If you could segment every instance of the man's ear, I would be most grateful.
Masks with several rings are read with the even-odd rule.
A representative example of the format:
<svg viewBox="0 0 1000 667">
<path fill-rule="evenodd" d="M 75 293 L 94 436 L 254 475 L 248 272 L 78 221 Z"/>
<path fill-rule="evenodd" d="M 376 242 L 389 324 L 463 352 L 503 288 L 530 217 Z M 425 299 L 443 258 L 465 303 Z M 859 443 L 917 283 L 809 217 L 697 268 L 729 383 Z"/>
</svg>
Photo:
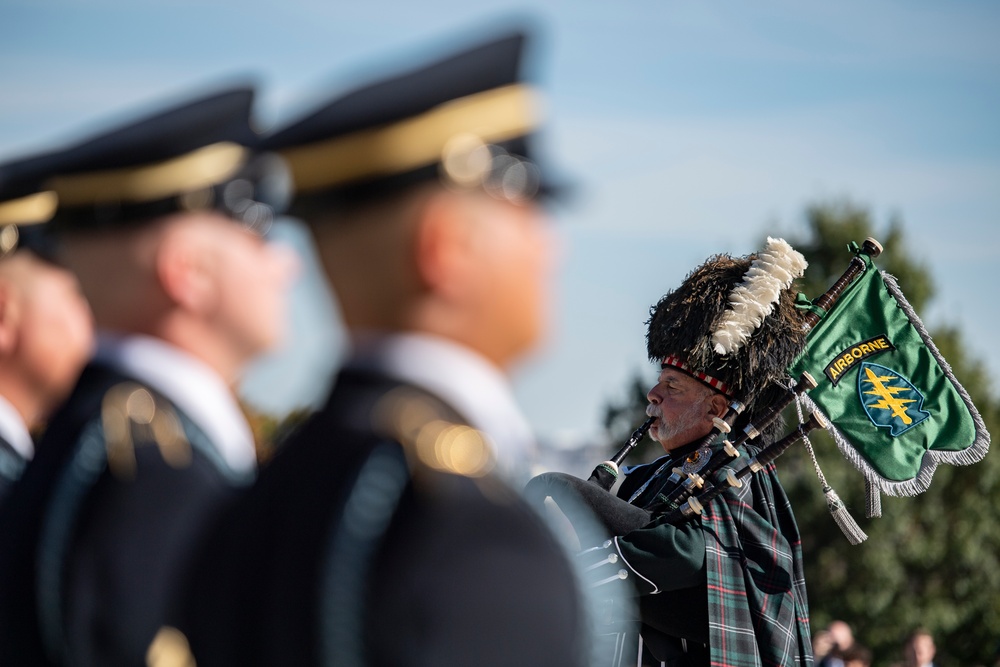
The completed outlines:
<svg viewBox="0 0 1000 667">
<path fill-rule="evenodd" d="M 0 278 L 0 356 L 5 357 L 13 353 L 18 343 L 20 315 L 20 306 L 15 288 L 5 279 Z"/>
<path fill-rule="evenodd" d="M 449 192 L 439 192 L 427 198 L 422 204 L 417 214 L 416 236 L 414 247 L 416 268 L 422 285 L 436 292 L 449 294 L 462 290 L 470 263 L 474 262 L 470 249 L 470 226 L 465 218 L 468 214 L 461 197 Z"/>
<path fill-rule="evenodd" d="M 728 411 L 729 401 L 724 395 L 717 393 L 713 393 L 709 400 L 709 413 L 710 417 L 716 417 L 723 418 Z"/>
<path fill-rule="evenodd" d="M 185 309 L 194 312 L 205 312 L 214 308 L 217 298 L 217 289 L 209 245 L 196 228 L 181 226 L 167 231 L 156 248 L 155 267 L 157 277 L 165 294 L 172 302 Z"/>
</svg>

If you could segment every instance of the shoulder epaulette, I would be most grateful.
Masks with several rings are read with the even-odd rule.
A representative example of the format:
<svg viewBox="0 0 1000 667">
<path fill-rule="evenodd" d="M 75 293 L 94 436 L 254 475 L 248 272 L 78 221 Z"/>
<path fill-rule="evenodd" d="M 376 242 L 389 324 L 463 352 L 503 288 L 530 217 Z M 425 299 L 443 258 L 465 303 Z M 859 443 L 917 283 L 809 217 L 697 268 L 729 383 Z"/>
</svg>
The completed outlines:
<svg viewBox="0 0 1000 667">
<path fill-rule="evenodd" d="M 389 392 L 379 400 L 371 414 L 372 426 L 375 433 L 395 440 L 402 445 L 412 470 L 423 467 L 442 472 L 477 478 L 487 476 L 495 467 L 495 458 L 484 433 L 466 424 L 460 423 L 445 405 L 422 392 L 406 387 L 400 387 Z"/>
<path fill-rule="evenodd" d="M 103 429 L 109 470 L 118 478 L 124 480 L 134 479 L 136 471 L 136 447 L 150 445 L 157 446 L 163 459 L 171 467 L 180 469 L 190 465 L 192 456 L 190 444 L 175 410 L 166 400 L 142 385 L 128 380 L 113 386 L 104 395 L 101 405 L 101 421 Z"/>
</svg>

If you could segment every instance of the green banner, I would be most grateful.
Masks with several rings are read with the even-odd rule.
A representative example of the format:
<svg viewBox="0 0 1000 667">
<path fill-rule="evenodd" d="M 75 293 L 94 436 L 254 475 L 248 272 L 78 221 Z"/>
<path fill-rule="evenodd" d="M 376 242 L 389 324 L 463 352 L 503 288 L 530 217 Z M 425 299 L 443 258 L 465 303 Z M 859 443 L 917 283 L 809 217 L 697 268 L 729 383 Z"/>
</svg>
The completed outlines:
<svg viewBox="0 0 1000 667">
<path fill-rule="evenodd" d="M 788 370 L 795 378 L 807 370 L 819 383 L 808 395 L 834 423 L 835 438 L 844 452 L 879 488 L 893 495 L 912 495 L 925 489 L 938 462 L 968 464 L 980 460 L 988 448 L 989 436 L 976 409 L 940 355 L 923 326 L 891 278 L 881 273 L 867 255 L 859 254 L 867 267 L 809 334 L 804 352 Z"/>
</svg>

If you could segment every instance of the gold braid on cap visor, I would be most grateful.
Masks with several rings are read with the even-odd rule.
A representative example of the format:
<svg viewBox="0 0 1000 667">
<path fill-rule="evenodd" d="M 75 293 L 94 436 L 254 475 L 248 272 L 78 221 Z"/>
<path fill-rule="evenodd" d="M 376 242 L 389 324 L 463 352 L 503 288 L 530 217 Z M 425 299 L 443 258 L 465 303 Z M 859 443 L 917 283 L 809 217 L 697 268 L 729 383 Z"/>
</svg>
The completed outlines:
<svg viewBox="0 0 1000 667">
<path fill-rule="evenodd" d="M 446 148 L 456 136 L 473 135 L 485 144 L 503 142 L 524 136 L 537 127 L 537 95 L 532 88 L 524 84 L 515 84 L 471 95 L 444 103 L 422 114 L 392 124 L 281 151 L 291 170 L 296 189 L 301 194 L 347 184 L 365 179 L 398 174 L 434 164 L 441 161 Z"/>
<path fill-rule="evenodd" d="M 228 179 L 243 165 L 249 152 L 245 147 L 229 142 L 219 142 L 168 160 L 148 165 L 53 177 L 46 185 L 58 194 L 60 207 L 77 207 L 107 203 L 140 203 L 154 201 L 211 187 Z"/>
<path fill-rule="evenodd" d="M 13 224 L 23 225 L 47 222 L 53 215 L 57 206 L 57 195 L 53 192 L 47 191 L 34 194 L 0 203 L 0 225 Z"/>
</svg>

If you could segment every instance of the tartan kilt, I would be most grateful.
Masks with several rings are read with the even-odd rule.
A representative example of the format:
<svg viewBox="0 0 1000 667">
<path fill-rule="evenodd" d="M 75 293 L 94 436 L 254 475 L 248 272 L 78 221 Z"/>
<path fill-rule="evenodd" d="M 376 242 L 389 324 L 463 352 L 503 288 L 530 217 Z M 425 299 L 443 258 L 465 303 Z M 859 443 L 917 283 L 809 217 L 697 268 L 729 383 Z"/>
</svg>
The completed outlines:
<svg viewBox="0 0 1000 667">
<path fill-rule="evenodd" d="M 716 667 L 783 667 L 812 665 L 813 661 L 800 535 L 787 497 L 779 482 L 773 464 L 746 479 L 742 488 L 729 490 L 707 506 L 702 519 L 706 537 L 706 563 L 711 666 Z"/>
</svg>

